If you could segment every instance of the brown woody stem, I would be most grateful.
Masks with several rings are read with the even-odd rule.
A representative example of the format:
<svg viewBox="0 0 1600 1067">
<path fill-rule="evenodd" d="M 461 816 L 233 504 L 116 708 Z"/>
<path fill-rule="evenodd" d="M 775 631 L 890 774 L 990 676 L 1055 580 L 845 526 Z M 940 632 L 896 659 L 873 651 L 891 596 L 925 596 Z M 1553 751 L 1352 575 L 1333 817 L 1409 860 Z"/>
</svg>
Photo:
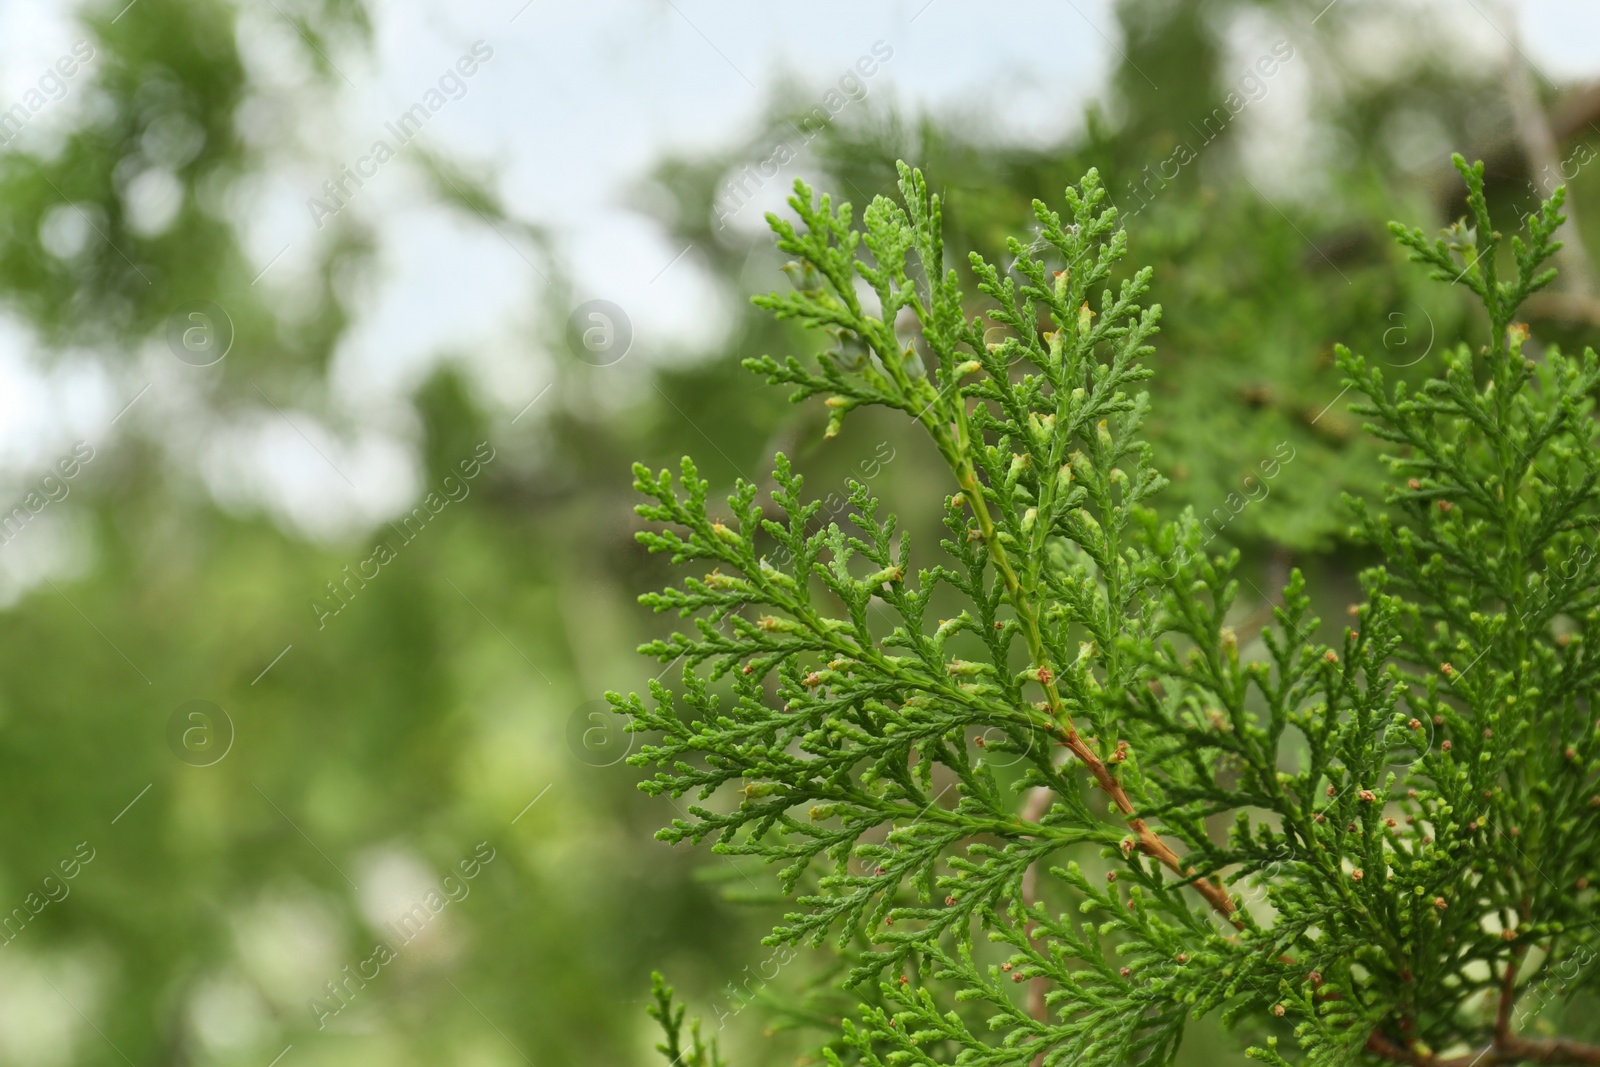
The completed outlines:
<svg viewBox="0 0 1600 1067">
<path fill-rule="evenodd" d="M 1600 1064 L 1600 1047 L 1563 1039 L 1522 1039 L 1511 1033 L 1511 1015 L 1516 997 L 1516 979 L 1519 957 L 1515 955 L 1506 963 L 1497 1011 L 1494 1037 L 1489 1047 L 1477 1053 L 1445 1058 L 1400 1045 L 1377 1030 L 1368 1037 L 1367 1050 L 1393 1062 L 1418 1067 L 1492 1067 L 1525 1063 L 1582 1067 Z"/>
<path fill-rule="evenodd" d="M 1195 872 L 1193 866 L 1185 868 L 1177 854 L 1134 813 L 1134 806 L 1119 781 L 1089 745 L 1083 741 L 1064 712 L 1065 725 L 1061 736 L 1067 747 L 1087 767 L 1101 789 L 1105 791 L 1120 812 L 1127 816 L 1129 828 L 1134 832 L 1136 846 L 1141 852 L 1154 858 L 1180 877 L 1193 879 L 1190 884 L 1224 917 L 1238 929 L 1243 924 L 1233 916 L 1234 903 L 1223 886 L 1212 880 L 1194 878 Z"/>
</svg>

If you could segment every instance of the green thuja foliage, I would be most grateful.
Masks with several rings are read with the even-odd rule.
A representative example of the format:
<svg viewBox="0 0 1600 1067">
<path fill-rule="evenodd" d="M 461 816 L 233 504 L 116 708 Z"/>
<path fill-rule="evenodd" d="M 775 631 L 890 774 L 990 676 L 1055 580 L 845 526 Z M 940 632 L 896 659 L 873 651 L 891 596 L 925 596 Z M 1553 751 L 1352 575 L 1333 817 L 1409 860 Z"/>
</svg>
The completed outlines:
<svg viewBox="0 0 1600 1067">
<path fill-rule="evenodd" d="M 831 1064 L 1170 1064 L 1188 1020 L 1215 1012 L 1241 1031 L 1252 1056 L 1272 1064 L 1600 1063 L 1600 1048 L 1535 1033 L 1555 992 L 1596 987 L 1593 878 L 1600 838 L 1592 631 L 1600 617 L 1593 395 L 1600 382 L 1596 355 L 1536 351 L 1514 319 L 1519 302 L 1549 281 L 1562 193 L 1527 218 L 1527 241 L 1495 232 L 1482 196 L 1482 169 L 1459 162 L 1473 216 L 1435 243 L 1399 226 L 1395 236 L 1442 280 L 1471 289 L 1486 310 L 1487 343 L 1443 355 L 1441 375 L 1410 394 L 1341 348 L 1338 358 L 1398 478 L 1382 511 L 1360 512 L 1358 532 L 1381 555 L 1346 626 L 1321 623 L 1302 576 L 1293 573 L 1257 639 L 1236 633 L 1239 554 L 1208 554 L 1211 533 L 1191 513 L 1163 522 L 1148 505 L 1164 483 L 1139 435 L 1157 306 L 1143 307 L 1150 271 L 1122 269 L 1127 239 L 1093 172 L 1066 194 L 1064 215 L 1035 204 L 1039 237 L 1002 266 L 971 256 L 972 295 L 945 261 L 938 200 L 915 169 L 900 167 L 901 203 L 878 197 L 861 217 L 796 183 L 797 225 L 771 216 L 795 289 L 757 302 L 833 337 L 815 365 L 752 359 L 747 366 L 831 408 L 830 434 L 858 406 L 895 408 L 923 426 L 950 469 L 941 552 L 916 549 L 863 485 L 852 487 L 849 526 L 813 527 L 819 507 L 780 454 L 768 494 L 741 482 L 721 509 L 688 459 L 678 479 L 636 467 L 647 547 L 704 572 L 644 601 L 694 624 L 643 651 L 683 668 L 681 689 L 611 700 L 654 740 L 631 759 L 659 770 L 642 788 L 693 802 L 659 837 L 771 862 L 796 903 L 766 944 L 837 947 L 862 1006 L 825 1051 Z"/>
<path fill-rule="evenodd" d="M 654 1003 L 647 1008 L 647 1012 L 662 1028 L 665 1040 L 656 1047 L 673 1065 L 682 1064 L 686 1067 L 726 1067 L 726 1062 L 720 1057 L 715 1039 L 708 1042 L 702 1038 L 698 1021 L 691 1023 L 688 1048 L 683 1045 L 683 1026 L 686 1009 L 683 1005 L 673 1006 L 673 991 L 658 971 L 652 974 L 652 995 Z"/>
</svg>

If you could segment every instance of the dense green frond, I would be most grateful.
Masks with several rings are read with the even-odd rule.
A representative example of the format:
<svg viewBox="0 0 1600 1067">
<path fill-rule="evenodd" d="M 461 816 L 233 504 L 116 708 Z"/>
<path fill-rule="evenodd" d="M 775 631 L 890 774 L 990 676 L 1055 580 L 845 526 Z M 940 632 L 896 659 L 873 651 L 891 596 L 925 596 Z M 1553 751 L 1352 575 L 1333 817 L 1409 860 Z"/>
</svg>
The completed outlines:
<svg viewBox="0 0 1600 1067">
<path fill-rule="evenodd" d="M 1209 552 L 1215 532 L 1190 513 L 1164 523 L 1147 506 L 1164 483 L 1140 434 L 1158 306 L 1143 307 L 1151 272 L 1122 268 L 1128 241 L 1093 172 L 1065 195 L 1065 213 L 1034 205 L 1040 235 L 1004 270 L 972 255 L 973 294 L 944 259 L 940 201 L 917 170 L 900 167 L 900 203 L 877 197 L 861 217 L 797 182 L 791 220 L 769 217 L 795 290 L 757 303 L 828 332 L 834 345 L 814 362 L 749 360 L 750 368 L 830 407 L 829 435 L 860 405 L 896 408 L 921 423 L 950 468 L 940 555 L 916 546 L 863 484 L 851 484 L 848 523 L 813 528 L 819 509 L 784 456 L 777 456 L 770 507 L 742 480 L 719 509 L 689 459 L 678 477 L 636 468 L 647 548 L 705 571 L 643 601 L 693 624 L 641 651 L 681 670 L 681 688 L 611 700 L 649 740 L 630 761 L 656 770 L 641 788 L 693 802 L 659 837 L 771 863 L 795 905 L 767 943 L 839 947 L 852 961 L 847 984 L 867 1003 L 825 1055 L 870 1064 L 1171 1064 L 1188 1017 L 1214 1012 L 1252 1034 L 1254 1056 L 1274 1064 L 1425 1063 L 1453 1042 L 1510 1041 L 1483 995 L 1515 999 L 1516 986 L 1591 944 L 1594 856 L 1561 845 L 1600 832 L 1600 733 L 1588 697 L 1597 681 L 1588 632 L 1600 619 L 1593 410 L 1600 360 L 1532 349 L 1515 309 L 1549 279 L 1561 193 L 1528 218 L 1529 238 L 1504 245 L 1483 207 L 1482 170 L 1459 161 L 1474 218 L 1435 242 L 1396 226 L 1413 257 L 1482 300 L 1492 332 L 1482 351 L 1445 353 L 1441 374 L 1412 395 L 1342 348 L 1338 356 L 1400 480 L 1382 513 L 1358 512 L 1360 533 L 1381 556 L 1346 627 L 1325 627 L 1295 571 L 1259 635 L 1238 634 L 1239 555 Z"/>
</svg>

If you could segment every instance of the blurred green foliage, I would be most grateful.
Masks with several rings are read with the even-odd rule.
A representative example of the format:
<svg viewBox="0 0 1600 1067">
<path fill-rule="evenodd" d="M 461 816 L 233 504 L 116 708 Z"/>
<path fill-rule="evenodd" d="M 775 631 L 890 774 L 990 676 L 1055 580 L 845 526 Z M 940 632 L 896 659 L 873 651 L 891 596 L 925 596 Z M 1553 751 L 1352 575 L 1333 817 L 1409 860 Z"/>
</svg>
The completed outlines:
<svg viewBox="0 0 1600 1067">
<path fill-rule="evenodd" d="M 878 459 L 874 490 L 918 532 L 931 529 L 945 486 L 930 455 L 888 421 L 861 416 L 825 445 L 820 416 L 734 368 L 743 355 L 786 355 L 814 342 L 741 305 L 717 350 L 599 369 L 568 359 L 537 415 L 512 426 L 448 360 L 413 397 L 425 486 L 435 486 L 483 440 L 497 451 L 461 502 L 453 503 L 320 630 L 309 604 L 391 533 L 377 529 L 338 545 L 310 544 L 261 513 L 217 504 L 151 422 L 132 416 L 101 441 L 61 507 L 85 534 L 86 566 L 33 587 L 0 615 L 0 912 L 20 906 L 86 841 L 96 856 L 0 953 L 0 1061 L 33 1064 L 205 1063 L 302 1064 L 649 1062 L 649 969 L 669 972 L 738 1062 L 780 1062 L 809 1047 L 809 1034 L 763 1042 L 760 1033 L 849 1010 L 850 997 L 795 998 L 818 959 L 778 968 L 756 943 L 775 911 L 764 872 L 654 844 L 658 814 L 600 740 L 621 744 L 583 710 L 605 687 L 638 688 L 655 672 L 631 650 L 661 630 L 632 601 L 664 576 L 633 542 L 629 461 L 664 467 L 692 449 L 720 487 L 782 447 L 823 497 Z M 1000 238 L 1092 164 L 1120 202 L 1211 115 L 1245 70 L 1226 39 L 1242 19 L 1277 26 L 1296 51 L 1266 93 L 1308 85 L 1319 168 L 1254 188 L 1241 162 L 1248 122 L 1231 122 L 1129 222 L 1168 314 L 1155 365 L 1157 463 L 1176 478 L 1164 505 L 1217 509 L 1283 441 L 1297 458 L 1225 531 L 1272 574 L 1292 557 L 1332 584 L 1349 580 L 1337 492 L 1375 493 L 1380 473 L 1340 398 L 1330 339 L 1404 363 L 1462 337 L 1470 310 L 1419 288 L 1381 239 L 1383 220 L 1459 214 L 1436 190 L 1449 147 L 1493 159 L 1497 212 L 1531 203 L 1503 85 L 1426 54 L 1376 76 L 1338 42 L 1363 20 L 1413 17 L 1346 0 L 1311 27 L 1304 9 L 1274 0 L 1122 0 L 1122 51 L 1106 94 L 1059 144 L 1009 145 L 967 125 L 865 105 L 823 129 L 795 165 L 815 181 L 870 196 L 891 186 L 895 157 L 916 161 L 945 192 L 951 250 L 1001 256 Z M 355 310 L 337 280 L 372 263 L 375 235 L 343 215 L 322 246 L 292 316 L 258 286 L 227 208 L 226 189 L 274 164 L 272 145 L 240 136 L 239 110 L 254 93 L 236 41 L 239 8 L 214 0 L 142 0 L 85 9 L 83 34 L 96 53 L 73 84 L 98 102 L 58 151 L 0 153 L 0 299 L 38 335 L 38 360 L 97 358 L 131 398 L 142 383 L 137 361 L 181 303 L 208 299 L 229 310 L 238 338 L 195 396 L 225 422 L 272 401 L 337 419 L 326 371 Z M 653 179 L 671 195 L 670 226 L 738 298 L 782 284 L 755 210 L 720 229 L 712 203 L 738 164 L 767 157 L 803 98 L 778 96 L 765 126 L 723 152 L 663 161 Z M 363 987 L 345 977 L 383 933 L 362 893 L 440 879 L 483 840 L 497 853 L 441 923 Z M 292 20 L 322 96 L 340 91 L 324 45 L 366 38 L 370 22 L 356 0 L 320 0 L 268 14 Z M 178 760 L 166 739 L 174 709 L 196 698 L 220 705 L 236 732 L 226 757 L 203 768 Z M 184 191 L 176 222 L 151 235 L 128 219 L 127 184 L 150 167 L 169 169 Z M 541 237 L 442 161 L 425 160 L 443 203 Z M 1392 151 L 1397 124 L 1420 116 L 1441 132 L 1438 158 L 1419 164 Z M 63 209 L 94 226 L 80 253 L 58 258 L 43 235 Z M 654 375 L 627 411 L 592 402 L 617 374 Z M 321 1031 L 306 1002 L 344 981 L 351 1007 Z M 569 308 L 552 296 L 537 344 L 565 358 L 559 329 Z M 1548 336 L 1586 329 L 1583 305 L 1560 304 Z M 1581 219 L 1596 178 L 1584 171 L 1568 201 Z M 53 535 L 40 523 L 0 552 Z"/>
</svg>

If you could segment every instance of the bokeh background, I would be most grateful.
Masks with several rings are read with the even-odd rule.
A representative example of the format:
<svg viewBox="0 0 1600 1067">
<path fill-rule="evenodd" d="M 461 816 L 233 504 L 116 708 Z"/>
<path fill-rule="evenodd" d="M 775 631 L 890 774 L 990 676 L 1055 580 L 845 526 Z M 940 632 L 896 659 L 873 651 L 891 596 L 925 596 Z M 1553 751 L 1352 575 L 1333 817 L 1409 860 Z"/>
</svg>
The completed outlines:
<svg viewBox="0 0 1600 1067">
<path fill-rule="evenodd" d="M 1593 262 L 1578 233 L 1600 229 L 1600 11 L 1585 0 L 1040 0 L 736 5 L 702 0 L 413 2 L 342 0 L 8 0 L 0 10 L 0 576 L 0 1062 L 17 1064 L 474 1065 L 654 1062 L 648 971 L 663 968 L 738 1064 L 794 1063 L 818 1043 L 849 998 L 809 995 L 828 958 L 759 947 L 780 909 L 769 873 L 651 840 L 672 805 L 641 796 L 602 692 L 640 688 L 661 670 L 632 651 L 668 626 L 633 603 L 667 574 L 633 542 L 630 461 L 666 466 L 690 451 L 716 485 L 761 478 L 774 449 L 789 452 L 823 498 L 861 477 L 922 531 L 948 489 L 935 455 L 894 420 L 863 414 L 824 444 L 821 415 L 737 369 L 741 356 L 815 352 L 823 341 L 769 321 L 746 298 L 783 284 L 762 223 L 798 175 L 859 205 L 890 188 L 897 157 L 922 165 L 947 198 L 951 247 L 1002 256 L 1004 239 L 1090 165 L 1100 168 L 1166 309 L 1151 428 L 1172 508 L 1229 509 L 1224 538 L 1246 551 L 1250 614 L 1296 565 L 1336 604 L 1364 560 L 1346 544 L 1339 494 L 1376 494 L 1383 477 L 1330 361 L 1339 339 L 1409 376 L 1481 325 L 1455 296 L 1404 265 L 1381 228 L 1390 217 L 1437 227 L 1460 214 L 1449 151 L 1487 160 L 1495 209 L 1512 227 L 1540 190 L 1568 183 L 1574 224 L 1561 283 L 1527 309 L 1545 341 L 1580 345 L 1600 328 Z M 1203 1023 L 1184 1052 L 1192 1064 L 1236 1062 Z M 1266 459 L 1288 456 L 1269 482 L 1244 482 Z"/>
</svg>

